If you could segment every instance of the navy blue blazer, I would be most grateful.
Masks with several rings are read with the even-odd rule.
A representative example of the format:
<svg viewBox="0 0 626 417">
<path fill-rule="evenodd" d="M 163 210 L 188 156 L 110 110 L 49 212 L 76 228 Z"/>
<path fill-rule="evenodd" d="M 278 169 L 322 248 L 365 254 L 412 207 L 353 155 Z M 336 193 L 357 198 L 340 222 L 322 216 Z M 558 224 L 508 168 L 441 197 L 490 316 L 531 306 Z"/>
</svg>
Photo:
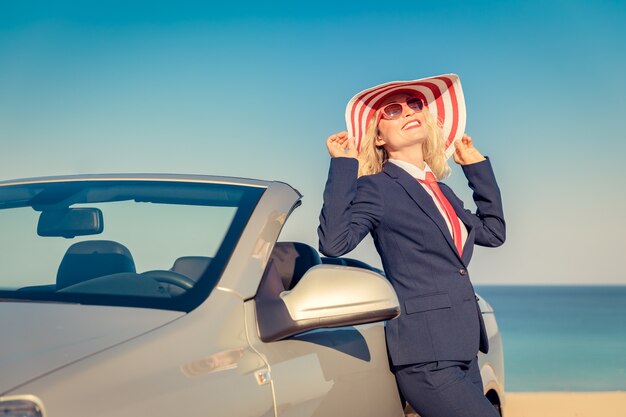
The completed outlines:
<svg viewBox="0 0 626 417">
<path fill-rule="evenodd" d="M 357 178 L 358 162 L 355 158 L 332 158 L 324 195 L 324 201 L 318 230 L 320 251 L 327 256 L 341 256 L 355 248 L 367 233 L 371 233 L 388 279 L 394 287 L 400 301 L 401 315 L 386 324 L 386 337 L 389 354 L 394 366 L 444 360 L 472 360 L 480 350 L 487 353 L 488 341 L 484 325 L 467 269 L 472 255 L 474 243 L 495 248 L 505 241 L 505 225 L 500 192 L 489 160 L 463 166 L 477 209 L 476 214 L 464 209 L 462 201 L 443 183 L 438 184 L 469 232 L 461 257 L 456 250 L 453 240 L 444 219 L 430 196 L 417 181 L 404 170 L 392 163 L 386 163 L 381 173 Z"/>
</svg>

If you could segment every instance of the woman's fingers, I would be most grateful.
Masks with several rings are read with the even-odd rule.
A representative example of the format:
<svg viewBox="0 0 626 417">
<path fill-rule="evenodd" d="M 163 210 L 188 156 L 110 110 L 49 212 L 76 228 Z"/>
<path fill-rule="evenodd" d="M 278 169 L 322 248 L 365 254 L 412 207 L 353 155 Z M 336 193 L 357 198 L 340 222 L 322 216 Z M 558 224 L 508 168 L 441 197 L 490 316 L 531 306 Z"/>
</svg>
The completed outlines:
<svg viewBox="0 0 626 417">
<path fill-rule="evenodd" d="M 338 135 L 337 143 L 338 142 L 341 146 L 345 145 L 346 141 L 348 140 L 348 136 L 347 132 L 340 132 Z"/>
<path fill-rule="evenodd" d="M 347 131 L 343 131 L 335 134 L 331 135 L 327 138 L 326 144 L 331 157 L 337 157 L 342 156 L 355 157 L 358 155 L 355 144 L 354 138 L 349 138 Z"/>
<path fill-rule="evenodd" d="M 327 143 L 339 141 L 340 142 L 345 141 L 346 138 L 347 140 L 347 132 L 343 131 L 345 132 L 341 132 L 334 134 L 330 135 L 327 139 Z"/>
<path fill-rule="evenodd" d="M 462 164 L 462 151 L 460 148 L 466 146 L 461 142 L 463 141 L 457 141 L 455 144 L 455 150 L 453 154 L 454 161 L 458 164 Z"/>
<path fill-rule="evenodd" d="M 479 162 L 486 158 L 473 146 L 473 142 L 472 138 L 468 134 L 464 134 L 462 138 L 455 143 L 456 148 L 454 154 L 454 158 L 455 162 L 461 165 L 465 165 L 474 163 Z"/>
</svg>

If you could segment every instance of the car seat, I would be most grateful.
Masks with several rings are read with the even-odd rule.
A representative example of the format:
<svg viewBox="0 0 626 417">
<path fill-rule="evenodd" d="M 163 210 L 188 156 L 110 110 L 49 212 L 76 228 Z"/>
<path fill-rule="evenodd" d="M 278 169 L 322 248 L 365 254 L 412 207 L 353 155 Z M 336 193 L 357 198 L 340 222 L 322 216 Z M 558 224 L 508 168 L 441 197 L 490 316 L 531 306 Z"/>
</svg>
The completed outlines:
<svg viewBox="0 0 626 417">
<path fill-rule="evenodd" d="M 194 256 L 183 256 L 176 259 L 171 269 L 169 270 L 186 276 L 197 282 L 201 278 L 211 261 L 212 257 Z"/>
<path fill-rule="evenodd" d="M 285 290 L 291 290 L 300 280 L 307 270 L 316 265 L 322 264 L 321 258 L 316 250 L 312 247 L 306 244 L 298 242 L 277 242 L 274 247 L 269 259 L 268 266 L 273 263 L 282 281 Z"/>
<path fill-rule="evenodd" d="M 84 241 L 75 243 L 68 248 L 59 266 L 56 281 L 56 289 L 59 290 L 72 285 L 102 276 L 118 273 L 136 272 L 134 261 L 130 251 L 123 245 L 115 241 L 101 240 L 93 240 L 91 241 Z"/>
</svg>

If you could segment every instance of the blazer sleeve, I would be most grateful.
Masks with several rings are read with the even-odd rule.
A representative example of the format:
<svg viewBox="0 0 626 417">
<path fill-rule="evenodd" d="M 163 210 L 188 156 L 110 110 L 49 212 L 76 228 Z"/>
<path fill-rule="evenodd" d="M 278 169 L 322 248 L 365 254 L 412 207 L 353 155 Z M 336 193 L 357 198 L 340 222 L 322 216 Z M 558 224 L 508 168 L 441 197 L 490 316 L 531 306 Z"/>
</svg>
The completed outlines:
<svg viewBox="0 0 626 417">
<path fill-rule="evenodd" d="M 477 163 L 461 166 L 468 181 L 468 185 L 473 190 L 473 199 L 477 207 L 476 213 L 472 213 L 470 210 L 464 209 L 468 216 L 475 231 L 475 243 L 482 246 L 495 247 L 502 245 L 505 241 L 506 231 L 501 195 L 489 158 L 485 160 Z M 459 204 L 463 207 L 463 203 L 450 189 L 450 193 L 454 196 Z"/>
<path fill-rule="evenodd" d="M 331 159 L 329 172 L 323 196 L 323 205 L 319 219 L 320 223 L 318 228 L 319 246 L 320 252 L 327 256 L 337 257 L 349 252 L 356 247 L 365 236 L 379 224 L 384 208 L 382 196 L 372 176 L 363 176 L 357 180 L 358 168 L 358 161 L 354 158 L 337 157 Z"/>
</svg>

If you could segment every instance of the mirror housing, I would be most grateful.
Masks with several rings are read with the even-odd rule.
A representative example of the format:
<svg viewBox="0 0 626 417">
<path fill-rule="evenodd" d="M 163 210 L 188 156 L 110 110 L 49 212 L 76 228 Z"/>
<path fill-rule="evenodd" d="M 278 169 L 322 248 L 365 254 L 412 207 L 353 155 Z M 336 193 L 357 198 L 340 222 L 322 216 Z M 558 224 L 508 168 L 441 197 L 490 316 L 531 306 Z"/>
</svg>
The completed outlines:
<svg viewBox="0 0 626 417">
<path fill-rule="evenodd" d="M 58 237 L 73 238 L 77 236 L 100 234 L 103 230 L 103 216 L 101 210 L 97 208 L 68 208 L 64 209 L 46 210 L 41 212 L 38 223 L 37 234 L 43 237 Z"/>
<path fill-rule="evenodd" d="M 319 328 L 348 326 L 392 319 L 400 314 L 399 302 L 393 287 L 384 277 L 374 272 L 359 268 L 330 265 L 317 265 L 306 272 L 298 284 L 290 291 L 277 292 L 261 288 L 257 297 L 257 314 L 260 336 L 264 342 L 279 340 L 302 332 Z M 267 279 L 272 281 L 271 272 Z M 277 288 L 270 284 L 268 288 Z"/>
</svg>

